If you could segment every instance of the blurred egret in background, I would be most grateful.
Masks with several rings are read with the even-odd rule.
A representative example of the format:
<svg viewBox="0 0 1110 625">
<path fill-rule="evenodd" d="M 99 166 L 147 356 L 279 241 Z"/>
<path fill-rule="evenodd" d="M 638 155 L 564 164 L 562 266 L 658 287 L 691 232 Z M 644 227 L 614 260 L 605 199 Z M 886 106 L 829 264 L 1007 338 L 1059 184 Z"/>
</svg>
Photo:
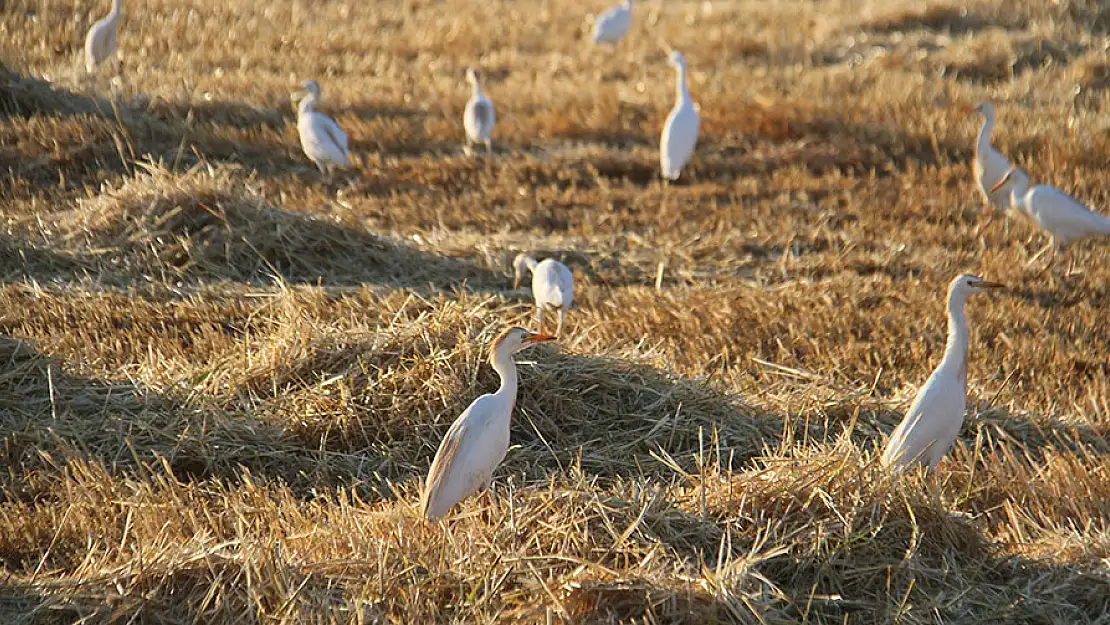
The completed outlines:
<svg viewBox="0 0 1110 625">
<path fill-rule="evenodd" d="M 675 180 L 679 178 L 681 170 L 693 154 L 697 139 L 700 120 L 687 88 L 687 72 L 685 58 L 678 50 L 670 53 L 669 63 L 676 69 L 676 102 L 667 118 L 662 132 L 660 148 L 660 163 L 663 177 L 669 180 Z"/>
<path fill-rule="evenodd" d="M 111 9 L 108 15 L 94 23 L 87 33 L 85 41 L 85 66 L 88 73 L 93 73 L 97 65 L 113 55 L 117 48 L 117 28 L 121 13 L 121 0 L 113 0 Z"/>
<path fill-rule="evenodd" d="M 514 289 L 518 287 L 526 271 L 530 271 L 532 275 L 531 287 L 537 312 L 537 330 L 542 331 L 545 308 L 555 308 L 558 314 L 557 336 L 561 337 L 567 311 L 573 303 L 574 293 L 573 275 L 570 269 L 560 261 L 550 258 L 537 262 L 536 259 L 526 254 L 518 254 L 514 260 Z"/>
<path fill-rule="evenodd" d="M 476 70 L 469 68 L 466 74 L 467 81 L 472 86 L 472 95 L 465 107 L 463 120 L 467 141 L 467 150 L 474 143 L 483 143 L 486 147 L 487 152 L 491 152 L 491 136 L 496 121 L 494 108 L 492 102 L 484 96 L 479 80 L 480 76 Z"/>
<path fill-rule="evenodd" d="M 322 173 L 330 174 L 335 167 L 348 167 L 349 157 L 347 136 L 333 119 L 322 113 L 315 111 L 315 107 L 319 101 L 320 88 L 315 80 L 309 80 L 303 83 L 302 90 L 303 95 L 298 108 L 298 131 L 303 151 L 316 165 Z"/>
</svg>

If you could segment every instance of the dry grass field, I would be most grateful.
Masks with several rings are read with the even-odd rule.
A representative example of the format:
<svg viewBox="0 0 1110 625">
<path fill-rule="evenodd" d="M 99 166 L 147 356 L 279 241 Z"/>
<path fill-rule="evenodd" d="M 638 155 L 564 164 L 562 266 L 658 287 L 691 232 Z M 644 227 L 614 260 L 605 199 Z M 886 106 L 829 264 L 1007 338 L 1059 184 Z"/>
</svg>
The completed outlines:
<svg viewBox="0 0 1110 625">
<path fill-rule="evenodd" d="M 590 19 L 611 0 L 125 1 L 119 39 L 122 72 L 87 76 L 81 64 L 82 37 L 108 1 L 7 0 L 0 16 L 0 623 L 554 623 L 1110 623 L 1110 245 L 1088 240 L 1068 251 L 1083 273 L 1066 278 L 1025 264 L 1047 240 L 1024 222 L 985 224 L 968 166 L 979 121 L 959 109 L 989 99 L 1000 109 L 995 144 L 1031 173 L 1105 212 L 1110 206 L 1110 6 L 1100 0 L 964 2 L 893 0 L 647 0 L 636 5 L 630 35 L 612 51 L 588 46 Z M 505 325 L 532 323 L 528 292 L 511 289 L 511 259 L 519 250 L 564 257 L 577 274 L 579 297 L 560 342 L 524 353 L 510 449 L 493 494 L 467 500 L 441 525 L 422 521 L 417 493 L 445 428 L 473 398 L 496 387 L 486 346 Z M 892 480 L 877 466 L 877 450 L 943 352 L 945 285 L 963 270 L 1009 284 L 1010 291 L 973 298 L 968 418 L 961 439 L 934 475 Z M 675 95 L 667 45 L 684 51 L 703 122 L 698 151 L 677 185 L 658 182 L 658 132 Z M 321 82 L 323 106 L 350 135 L 356 165 L 325 180 L 300 151 L 290 93 L 307 77 Z M 466 66 L 480 68 L 499 117 L 490 157 L 462 154 Z"/>
</svg>

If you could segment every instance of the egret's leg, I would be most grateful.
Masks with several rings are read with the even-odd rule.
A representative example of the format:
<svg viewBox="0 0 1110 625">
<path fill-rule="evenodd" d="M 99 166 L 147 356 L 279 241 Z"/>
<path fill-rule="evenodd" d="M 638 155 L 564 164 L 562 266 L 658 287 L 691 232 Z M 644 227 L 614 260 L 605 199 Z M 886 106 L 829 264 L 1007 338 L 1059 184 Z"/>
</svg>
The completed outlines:
<svg viewBox="0 0 1110 625">
<path fill-rule="evenodd" d="M 563 333 L 563 327 L 565 321 L 566 309 L 561 307 L 558 310 L 558 322 L 557 327 L 556 336 L 561 338 Z"/>
<path fill-rule="evenodd" d="M 1027 268 L 1031 265 L 1039 258 L 1055 246 L 1051 242 L 1045 246 L 1039 251 L 1031 258 L 1027 261 L 1026 266 Z"/>
<path fill-rule="evenodd" d="M 537 312 L 537 332 L 542 331 L 543 325 L 544 307 L 541 303 L 536 306 Z"/>
<path fill-rule="evenodd" d="M 485 139 L 484 143 L 486 148 L 487 153 L 492 153 L 492 144 L 491 139 Z"/>
</svg>

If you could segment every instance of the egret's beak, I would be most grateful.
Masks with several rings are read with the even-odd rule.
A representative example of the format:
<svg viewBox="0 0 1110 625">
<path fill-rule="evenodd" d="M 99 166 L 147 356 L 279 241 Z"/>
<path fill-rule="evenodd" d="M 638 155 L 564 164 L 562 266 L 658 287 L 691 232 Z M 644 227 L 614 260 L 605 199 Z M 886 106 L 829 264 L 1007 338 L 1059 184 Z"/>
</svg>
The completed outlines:
<svg viewBox="0 0 1110 625">
<path fill-rule="evenodd" d="M 524 337 L 524 340 L 529 344 L 534 344 L 557 340 L 557 336 L 539 333 L 533 333 L 535 334 L 530 334 Z"/>
<path fill-rule="evenodd" d="M 988 192 L 992 193 L 996 191 L 1003 186 L 1008 182 L 1012 174 L 1015 170 L 1017 166 L 1012 166 L 1004 175 Z"/>
<path fill-rule="evenodd" d="M 971 284 L 977 288 L 992 289 L 1003 289 L 1008 288 L 1003 284 L 984 280 Z"/>
<path fill-rule="evenodd" d="M 978 106 L 969 106 L 965 105 L 960 107 L 960 111 L 965 115 L 969 115 L 978 112 Z"/>
<path fill-rule="evenodd" d="M 521 278 L 520 274 L 518 274 L 514 277 L 513 288 L 514 290 L 518 288 Z"/>
</svg>

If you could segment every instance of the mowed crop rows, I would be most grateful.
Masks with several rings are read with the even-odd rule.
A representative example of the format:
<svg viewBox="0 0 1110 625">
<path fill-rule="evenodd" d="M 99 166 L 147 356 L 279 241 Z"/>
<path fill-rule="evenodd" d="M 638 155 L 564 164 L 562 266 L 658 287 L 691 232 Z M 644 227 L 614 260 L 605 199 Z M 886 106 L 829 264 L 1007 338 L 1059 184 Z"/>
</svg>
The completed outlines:
<svg viewBox="0 0 1110 625">
<path fill-rule="evenodd" d="M 844 623 L 1096 623 L 1110 619 L 1109 328 L 1110 252 L 1105 241 L 1079 242 L 1067 251 L 1082 273 L 1065 279 L 1025 264 L 1048 240 L 1023 222 L 984 219 L 968 165 L 979 120 L 959 108 L 991 100 L 1000 110 L 995 143 L 1039 181 L 1055 184 L 1101 212 L 1110 207 L 1106 170 L 1110 152 L 1110 10 L 1102 2 L 656 1 L 634 5 L 632 31 L 613 51 L 589 46 L 589 17 L 609 7 L 609 0 L 226 2 L 204 0 L 125 2 L 119 36 L 123 72 L 86 76 L 79 55 L 85 31 L 109 3 L 17 0 L 0 5 L 0 458 L 0 621 L 7 623 L 687 622 Z M 423 521 L 416 506 L 421 482 L 447 426 L 472 399 L 497 385 L 485 358 L 489 341 L 509 324 L 532 324 L 530 297 L 511 287 L 511 259 L 520 251 L 559 256 L 575 271 L 578 293 L 560 342 L 524 353 L 509 452 L 490 495 L 468 499 L 440 525 Z M 958 444 L 933 475 L 892 480 L 877 465 L 877 451 L 944 350 L 944 287 L 965 270 L 1012 287 L 970 301 L 969 417 Z M 677 185 L 658 182 L 658 132 L 675 95 L 667 47 L 684 52 L 703 124 L 697 152 Z M 320 81 L 324 110 L 349 133 L 355 166 L 326 180 L 300 152 L 290 93 L 309 77 Z M 469 66 L 480 69 L 498 116 L 491 156 L 464 157 L 462 119 Z"/>
</svg>

